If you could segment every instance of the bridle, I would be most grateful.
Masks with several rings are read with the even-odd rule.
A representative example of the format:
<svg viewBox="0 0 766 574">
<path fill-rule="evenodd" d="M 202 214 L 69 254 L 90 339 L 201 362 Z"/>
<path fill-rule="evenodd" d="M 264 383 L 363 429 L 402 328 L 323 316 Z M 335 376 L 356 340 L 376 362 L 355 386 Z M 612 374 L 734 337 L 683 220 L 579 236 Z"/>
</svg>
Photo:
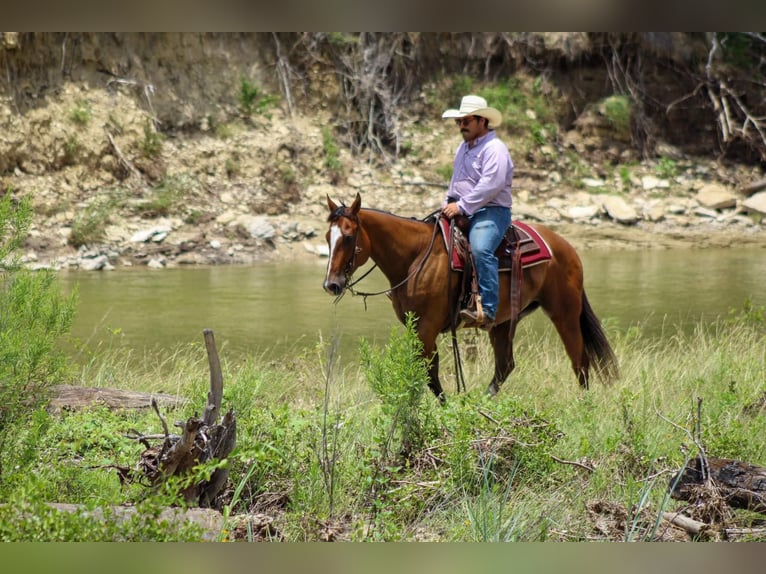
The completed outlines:
<svg viewBox="0 0 766 574">
<path fill-rule="evenodd" d="M 358 237 L 361 223 L 357 215 L 350 215 L 344 212 L 345 206 L 340 206 L 335 212 L 332 219 L 338 219 L 345 216 L 356 224 L 356 228 L 354 234 L 354 244 L 352 256 L 347 263 L 344 269 L 344 273 L 346 280 L 346 284 L 340 294 L 336 297 L 334 302 L 336 303 L 342 298 L 346 291 L 350 292 L 355 296 L 363 296 L 366 308 L 366 298 L 371 296 L 386 295 L 390 296 L 391 293 L 406 283 L 421 271 L 425 263 L 432 251 L 436 236 L 438 232 L 438 221 L 434 226 L 434 230 L 427 251 L 416 268 L 412 271 L 401 281 L 395 285 L 387 289 L 376 292 L 364 292 L 355 290 L 354 286 L 361 282 L 365 278 L 377 267 L 377 262 L 358 279 L 352 281 L 352 277 L 357 254 L 361 252 L 361 248 L 358 245 Z"/>
</svg>

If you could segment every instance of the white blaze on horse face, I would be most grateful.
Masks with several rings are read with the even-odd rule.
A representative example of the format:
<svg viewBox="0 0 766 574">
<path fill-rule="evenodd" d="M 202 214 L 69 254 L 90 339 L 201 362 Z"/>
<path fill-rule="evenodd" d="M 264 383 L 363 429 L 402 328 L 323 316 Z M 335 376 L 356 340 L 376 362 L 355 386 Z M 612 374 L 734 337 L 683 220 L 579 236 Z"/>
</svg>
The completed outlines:
<svg viewBox="0 0 766 574">
<path fill-rule="evenodd" d="M 329 257 L 325 283 L 329 280 L 330 269 L 332 262 L 334 254 L 336 248 L 342 240 L 343 235 L 339 225 L 337 224 L 333 224 L 330 229 L 329 250 Z"/>
</svg>

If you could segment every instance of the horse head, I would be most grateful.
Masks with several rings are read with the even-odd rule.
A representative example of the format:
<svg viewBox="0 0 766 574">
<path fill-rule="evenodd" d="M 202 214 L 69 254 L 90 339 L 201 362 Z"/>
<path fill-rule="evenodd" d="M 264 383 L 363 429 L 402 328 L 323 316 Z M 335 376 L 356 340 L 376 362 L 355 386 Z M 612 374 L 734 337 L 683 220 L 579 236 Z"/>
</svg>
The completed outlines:
<svg viewBox="0 0 766 574">
<path fill-rule="evenodd" d="M 338 206 L 327 195 L 327 202 L 330 213 L 328 218 L 329 228 L 326 234 L 329 250 L 329 257 L 326 275 L 323 286 L 328 293 L 336 296 L 340 295 L 349 283 L 350 278 L 356 269 L 365 263 L 368 257 L 369 250 L 363 248 L 366 239 L 363 235 L 359 214 L 361 206 L 361 197 L 358 192 L 355 199 L 350 208 L 343 205 Z"/>
</svg>

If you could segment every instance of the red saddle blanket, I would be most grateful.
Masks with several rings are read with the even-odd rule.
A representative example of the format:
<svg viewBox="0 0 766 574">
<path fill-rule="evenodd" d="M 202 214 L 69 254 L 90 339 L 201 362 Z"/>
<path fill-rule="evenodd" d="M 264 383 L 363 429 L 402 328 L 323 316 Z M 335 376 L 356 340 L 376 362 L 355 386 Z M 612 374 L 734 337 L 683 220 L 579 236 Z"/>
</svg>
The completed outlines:
<svg viewBox="0 0 766 574">
<path fill-rule="evenodd" d="M 494 254 L 498 257 L 499 271 L 510 270 L 512 257 L 514 249 L 521 249 L 521 260 L 522 268 L 529 267 L 551 259 L 552 252 L 549 246 L 536 230 L 527 224 L 520 221 L 513 221 L 511 227 L 507 230 L 503 240 Z M 450 221 L 444 218 L 439 219 L 445 244 L 450 253 L 450 265 L 453 270 L 462 271 L 464 267 L 464 260 L 465 248 L 460 246 L 460 243 L 466 241 L 465 237 L 458 229 L 453 230 L 456 236 L 454 241 L 450 241 Z"/>
</svg>

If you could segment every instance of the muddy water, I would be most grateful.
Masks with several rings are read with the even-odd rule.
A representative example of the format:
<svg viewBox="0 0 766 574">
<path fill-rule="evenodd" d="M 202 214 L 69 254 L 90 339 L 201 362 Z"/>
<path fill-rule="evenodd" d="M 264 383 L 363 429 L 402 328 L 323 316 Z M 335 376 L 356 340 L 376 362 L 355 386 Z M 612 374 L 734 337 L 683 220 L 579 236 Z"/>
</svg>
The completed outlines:
<svg viewBox="0 0 766 574">
<path fill-rule="evenodd" d="M 219 348 L 232 360 L 265 353 L 272 356 L 301 353 L 315 348 L 320 341 L 338 341 L 342 359 L 356 356 L 360 336 L 373 341 L 386 341 L 396 323 L 388 298 L 381 296 L 366 299 L 346 295 L 337 305 L 322 289 L 325 260 L 299 264 L 264 264 L 247 267 L 211 267 L 157 270 L 124 268 L 110 272 L 63 272 L 60 276 L 65 291 L 79 285 L 79 307 L 72 334 L 91 349 L 120 347 L 134 350 L 137 357 L 152 352 L 164 353 L 188 343 L 199 344 L 203 353 L 202 329 L 213 328 Z M 689 327 L 700 320 L 709 321 L 741 307 L 747 299 L 766 306 L 766 254 L 763 249 L 735 250 L 702 250 L 623 251 L 582 253 L 589 299 L 599 317 L 622 330 L 637 325 L 653 336 L 676 332 L 667 326 L 683 325 Z M 358 287 L 365 291 L 375 291 L 388 286 L 377 270 Z M 546 319 L 527 320 L 538 328 L 550 328 Z"/>
</svg>

